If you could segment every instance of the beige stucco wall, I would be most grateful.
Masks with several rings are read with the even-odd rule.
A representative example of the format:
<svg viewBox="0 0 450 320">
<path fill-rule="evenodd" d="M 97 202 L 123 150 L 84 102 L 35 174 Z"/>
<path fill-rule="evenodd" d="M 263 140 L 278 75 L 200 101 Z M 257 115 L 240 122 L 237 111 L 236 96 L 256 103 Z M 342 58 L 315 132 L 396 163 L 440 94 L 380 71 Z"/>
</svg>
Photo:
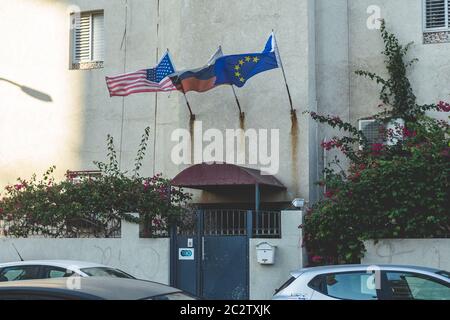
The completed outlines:
<svg viewBox="0 0 450 320">
<path fill-rule="evenodd" d="M 450 239 L 383 239 L 376 243 L 373 241 L 365 241 L 366 252 L 361 262 L 365 264 L 394 264 L 413 265 L 436 268 L 443 270 L 450 270 Z"/>
<path fill-rule="evenodd" d="M 280 129 L 280 169 L 277 177 L 289 188 L 286 194 L 267 195 L 267 200 L 290 200 L 296 196 L 309 197 L 311 176 L 310 161 L 315 149 L 310 149 L 310 140 L 315 138 L 315 130 L 308 118 L 300 113 L 315 106 L 314 49 L 314 0 L 270 1 L 209 1 L 169 0 L 161 1 L 153 0 L 98 0 L 50 1 L 4 0 L 0 5 L 0 28 L 10 31 L 4 34 L 4 41 L 12 49 L 0 51 L 0 77 L 37 90 L 51 97 L 51 101 L 44 102 L 26 94 L 17 86 L 5 81 L 0 81 L 0 131 L 2 138 L 0 149 L 0 187 L 12 182 L 19 176 L 27 178 L 34 172 L 39 174 L 55 163 L 60 178 L 67 169 L 78 170 L 94 169 L 93 161 L 106 159 L 106 137 L 108 133 L 114 136 L 124 170 L 132 167 L 140 137 L 145 127 L 151 125 L 151 137 L 142 172 L 146 176 L 160 171 L 169 177 L 174 176 L 186 166 L 178 167 L 170 161 L 170 150 L 177 143 L 170 141 L 170 135 L 175 128 L 189 128 L 189 115 L 182 94 L 175 92 L 155 95 L 151 93 L 133 95 L 125 98 L 109 97 L 103 77 L 153 66 L 166 48 L 170 48 L 177 69 L 191 68 L 203 65 L 218 46 L 222 45 L 225 54 L 261 51 L 272 28 L 277 32 L 278 42 L 298 117 L 298 140 L 292 139 L 288 98 L 280 70 L 273 70 L 255 77 L 236 92 L 246 115 L 245 128 Z M 69 11 L 77 6 L 83 11 L 104 9 L 106 53 L 104 68 L 89 70 L 69 70 L 70 52 Z M 202 121 L 203 128 L 231 129 L 240 127 L 236 105 L 230 87 L 224 86 L 203 94 L 191 93 L 187 95 L 198 121 Z M 215 194 L 198 194 L 196 200 L 221 201 Z M 125 26 L 126 4 L 128 2 L 127 36 L 122 44 Z M 155 127 L 155 99 L 158 107 Z M 152 147 L 156 136 L 155 155 Z"/>
<path fill-rule="evenodd" d="M 303 213 L 300 211 L 281 211 L 281 229 L 282 235 L 280 239 L 257 239 L 259 238 L 250 239 L 249 246 L 249 273 L 250 279 L 249 283 L 250 289 L 250 300 L 267 300 L 271 299 L 276 289 L 277 289 L 291 277 L 290 272 L 298 270 L 307 264 L 306 252 L 302 245 L 302 231 L 299 227 L 302 223 L 302 217 Z M 273 265 L 265 265 L 258 263 L 256 245 L 267 241 L 271 245 L 276 246 Z"/>
<path fill-rule="evenodd" d="M 24 260 L 69 260 L 94 262 L 118 268 L 140 279 L 149 280 L 169 284 L 170 271 L 169 267 L 170 261 L 170 238 L 146 239 L 139 238 L 139 225 L 122 221 L 122 227 L 121 238 L 114 238 L 104 239 L 94 238 L 66 239 L 60 238 L 56 239 L 48 238 L 10 238 L 0 237 L 0 263 L 13 262 L 20 260 L 14 248 L 16 248 Z"/>
<path fill-rule="evenodd" d="M 411 71 L 411 79 L 420 103 L 449 99 L 447 84 L 450 79 L 450 44 L 422 45 L 422 0 L 295 0 L 273 1 L 167 0 L 161 1 L 153 0 L 57 0 L 3 0 L 0 5 L 0 25 L 3 42 L 10 49 L 0 51 L 0 89 L 0 188 L 20 176 L 26 178 L 34 172 L 41 174 L 51 165 L 56 164 L 60 178 L 66 170 L 94 169 L 93 161 L 106 159 L 105 137 L 109 133 L 114 136 L 121 160 L 121 169 L 131 169 L 143 128 L 151 125 L 151 135 L 142 173 L 146 176 L 160 171 L 171 178 L 187 166 L 177 166 L 170 159 L 170 152 L 175 143 L 169 137 L 176 128 L 189 128 L 189 115 L 182 95 L 177 92 L 160 94 L 144 93 L 123 98 L 109 97 L 103 77 L 153 66 L 166 48 L 170 48 L 177 69 L 196 67 L 204 64 L 218 45 L 222 45 L 225 54 L 261 51 L 271 30 L 275 30 L 298 118 L 297 140 L 293 139 L 288 99 L 280 70 L 273 70 L 253 78 L 242 88 L 236 90 L 246 116 L 245 128 L 280 129 L 280 168 L 277 176 L 288 188 L 287 193 L 263 194 L 263 201 L 288 201 L 295 197 L 303 197 L 312 201 L 317 197 L 317 189 L 313 184 L 317 179 L 323 158 L 317 142 L 325 137 L 330 137 L 336 133 L 321 126 L 317 134 L 316 125 L 301 112 L 318 108 L 319 112 L 335 114 L 354 122 L 377 111 L 378 91 L 377 85 L 353 75 L 354 70 L 364 68 L 383 73 L 382 43 L 377 30 L 369 30 L 366 25 L 368 5 L 378 5 L 391 30 L 404 42 L 415 41 L 410 55 L 421 60 Z M 105 13 L 106 53 L 104 68 L 80 71 L 69 70 L 70 46 L 69 12 L 75 5 L 82 11 L 103 9 Z M 236 105 L 230 87 L 223 86 L 202 94 L 188 93 L 188 98 L 198 121 L 202 121 L 203 129 L 216 128 L 222 131 L 240 126 Z M 213 202 L 242 200 L 205 193 L 196 193 L 196 201 Z M 128 3 L 127 36 L 122 46 L 125 27 L 126 3 Z"/>
<path fill-rule="evenodd" d="M 367 21 L 372 13 L 366 13 L 370 5 L 380 7 L 381 18 L 385 19 L 389 30 L 397 35 L 401 43 L 414 42 L 409 54 L 410 59 L 418 58 L 419 62 L 410 69 L 410 80 L 419 104 L 436 103 L 441 99 L 448 101 L 450 97 L 448 86 L 450 79 L 450 43 L 423 44 L 423 24 L 422 20 L 423 8 L 423 0 L 317 0 L 316 5 L 317 77 L 317 96 L 319 113 L 337 115 L 357 126 L 358 120 L 372 115 L 380 111 L 377 107 L 380 103 L 379 94 L 380 87 L 374 82 L 355 75 L 354 71 L 360 69 L 372 71 L 385 76 L 384 56 L 380 54 L 384 48 L 379 30 L 372 30 L 367 27 Z M 339 135 L 338 131 L 320 125 L 319 140 Z M 330 151 L 325 156 L 325 162 L 331 161 L 340 152 Z M 431 116 L 447 120 L 447 114 L 431 112 Z M 319 147 L 319 166 L 323 166 L 324 158 L 323 151 Z"/>
<path fill-rule="evenodd" d="M 409 58 L 418 58 L 419 62 L 410 69 L 410 79 L 419 104 L 430 103 L 437 103 L 439 99 L 449 100 L 450 94 L 448 87 L 450 80 L 450 43 L 428 44 L 423 44 L 423 25 L 422 21 L 423 7 L 423 0 L 380 0 L 376 1 L 366 0 L 349 0 L 350 28 L 350 62 L 352 71 L 362 68 L 385 75 L 384 58 L 380 53 L 384 47 L 378 30 L 369 30 L 366 26 L 366 22 L 369 15 L 365 12 L 370 5 L 378 5 L 381 10 L 381 16 L 386 20 L 388 29 L 396 34 L 402 43 L 414 42 L 409 54 Z M 352 74 L 351 79 L 351 99 L 350 116 L 353 121 L 370 115 L 378 111 L 379 97 L 379 87 L 374 83 Z M 444 114 L 431 114 L 449 120 Z"/>
</svg>

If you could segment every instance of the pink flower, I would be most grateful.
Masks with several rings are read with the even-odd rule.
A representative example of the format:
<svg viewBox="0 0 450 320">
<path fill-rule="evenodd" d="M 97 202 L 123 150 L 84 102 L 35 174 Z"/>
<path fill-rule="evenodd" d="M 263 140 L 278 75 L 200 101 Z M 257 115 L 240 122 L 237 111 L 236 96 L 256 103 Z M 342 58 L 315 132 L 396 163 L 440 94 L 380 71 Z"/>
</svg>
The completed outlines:
<svg viewBox="0 0 450 320">
<path fill-rule="evenodd" d="M 440 111 L 445 112 L 450 112 L 450 104 L 446 102 L 442 101 L 441 100 L 438 104 L 438 107 Z"/>
<path fill-rule="evenodd" d="M 340 148 L 342 147 L 342 143 L 335 139 L 333 139 L 329 141 L 325 141 L 321 143 L 321 147 L 328 151 L 334 148 Z"/>
<path fill-rule="evenodd" d="M 327 142 L 326 143 L 325 141 L 321 143 L 321 146 L 322 148 L 327 150 L 328 151 L 332 149 L 333 147 L 333 145 L 331 141 Z"/>
<path fill-rule="evenodd" d="M 406 137 L 411 138 L 409 137 L 414 137 L 418 134 L 417 133 L 416 131 L 410 131 L 408 128 L 404 127 L 403 128 L 403 136 Z"/>
<path fill-rule="evenodd" d="M 161 223 L 160 219 L 154 218 L 152 221 L 153 224 L 158 227 L 162 224 Z"/>
<path fill-rule="evenodd" d="M 383 150 L 383 144 L 379 143 L 374 143 L 376 144 L 372 144 L 371 147 L 372 155 L 380 155 L 382 150 Z"/>
<path fill-rule="evenodd" d="M 361 173 L 360 171 L 356 171 L 353 175 L 349 176 L 349 179 L 352 181 L 354 181 L 360 178 L 361 177 Z"/>
<path fill-rule="evenodd" d="M 328 191 L 324 193 L 324 194 L 326 198 L 330 198 L 334 196 L 332 195 L 336 194 L 331 190 Z"/>
<path fill-rule="evenodd" d="M 443 150 L 442 150 L 440 154 L 441 154 L 441 156 L 445 157 L 449 157 L 450 155 L 450 148 L 448 147 L 447 147 Z"/>
<path fill-rule="evenodd" d="M 341 117 L 335 116 L 333 116 L 332 119 L 334 122 L 340 122 L 343 121 L 339 118 Z"/>
<path fill-rule="evenodd" d="M 17 190 L 21 190 L 24 186 L 24 184 L 17 184 L 13 186 L 15 187 L 14 188 Z"/>
</svg>

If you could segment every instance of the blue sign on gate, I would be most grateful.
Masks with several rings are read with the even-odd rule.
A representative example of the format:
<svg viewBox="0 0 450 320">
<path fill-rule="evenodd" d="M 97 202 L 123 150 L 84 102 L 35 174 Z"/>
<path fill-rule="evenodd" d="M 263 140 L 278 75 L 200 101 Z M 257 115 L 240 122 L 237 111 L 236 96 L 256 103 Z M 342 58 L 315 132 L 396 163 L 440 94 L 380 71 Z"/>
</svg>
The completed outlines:
<svg viewBox="0 0 450 320">
<path fill-rule="evenodd" d="M 192 248 L 180 248 L 179 250 L 179 254 L 178 259 L 181 260 L 194 260 L 194 249 Z"/>
</svg>

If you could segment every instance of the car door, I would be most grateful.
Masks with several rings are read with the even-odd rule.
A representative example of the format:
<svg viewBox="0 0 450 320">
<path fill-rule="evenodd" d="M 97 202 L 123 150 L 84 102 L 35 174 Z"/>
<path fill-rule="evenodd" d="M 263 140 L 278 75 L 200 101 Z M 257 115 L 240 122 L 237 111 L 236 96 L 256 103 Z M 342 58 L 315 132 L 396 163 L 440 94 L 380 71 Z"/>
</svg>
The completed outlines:
<svg viewBox="0 0 450 320">
<path fill-rule="evenodd" d="M 353 271 L 351 272 L 342 272 L 322 274 L 314 278 L 308 285 L 314 289 L 312 300 L 333 300 L 337 299 L 342 300 L 379 300 L 379 292 L 375 285 L 375 275 L 366 271 Z"/>
<path fill-rule="evenodd" d="M 0 282 L 14 281 L 23 280 L 30 280 L 39 278 L 39 274 L 40 266 L 32 265 L 20 265 L 18 266 L 13 266 L 5 267 L 1 270 L 0 275 Z"/>
<path fill-rule="evenodd" d="M 450 300 L 450 284 L 446 283 L 446 282 L 428 275 L 413 272 L 393 271 L 385 271 L 384 276 L 386 284 L 383 289 L 386 293 L 386 298 L 393 300 Z"/>
</svg>

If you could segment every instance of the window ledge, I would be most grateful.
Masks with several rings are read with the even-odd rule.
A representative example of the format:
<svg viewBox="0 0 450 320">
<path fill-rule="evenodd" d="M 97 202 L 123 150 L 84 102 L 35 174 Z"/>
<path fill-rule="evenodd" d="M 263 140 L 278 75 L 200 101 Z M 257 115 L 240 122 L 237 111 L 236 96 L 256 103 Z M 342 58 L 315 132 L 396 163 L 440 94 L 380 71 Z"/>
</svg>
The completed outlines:
<svg viewBox="0 0 450 320">
<path fill-rule="evenodd" d="M 429 44 L 446 43 L 450 43 L 450 31 L 425 31 L 423 36 L 424 38 L 424 44 Z"/>
<path fill-rule="evenodd" d="M 95 61 L 91 62 L 82 62 L 72 63 L 71 69 L 74 70 L 86 70 L 103 68 L 103 61 Z"/>
</svg>

